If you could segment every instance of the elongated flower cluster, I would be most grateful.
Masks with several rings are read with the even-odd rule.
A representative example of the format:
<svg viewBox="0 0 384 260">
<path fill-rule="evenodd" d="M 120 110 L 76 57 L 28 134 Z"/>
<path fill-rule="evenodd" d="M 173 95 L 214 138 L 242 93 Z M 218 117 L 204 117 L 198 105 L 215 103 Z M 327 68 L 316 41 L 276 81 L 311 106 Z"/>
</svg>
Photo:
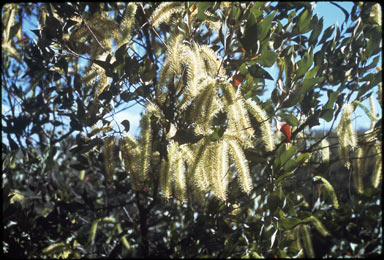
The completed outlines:
<svg viewBox="0 0 384 260">
<path fill-rule="evenodd" d="M 166 59 L 160 72 L 160 82 L 168 87 L 168 91 L 174 93 L 179 94 L 183 89 L 183 96 L 182 101 L 178 104 L 178 109 L 184 110 L 193 102 L 191 101 L 200 95 L 200 98 L 209 99 L 205 96 L 214 93 L 207 90 L 203 96 L 201 92 L 209 85 L 214 88 L 216 86 L 211 82 L 217 74 L 221 75 L 225 73 L 220 68 L 220 63 L 214 52 L 205 45 L 199 46 L 196 44 L 188 45 L 182 42 L 182 35 L 177 35 L 172 39 L 170 45 L 173 46 L 166 51 Z M 164 102 L 164 92 L 157 90 L 156 95 L 159 102 Z M 217 108 L 217 101 L 213 100 L 212 103 L 214 105 L 213 109 Z"/>
<path fill-rule="evenodd" d="M 215 197 L 221 200 L 226 200 L 227 196 L 228 179 L 230 166 L 229 161 L 229 155 L 232 155 L 238 178 L 241 187 L 244 192 L 249 193 L 252 189 L 252 182 L 247 161 L 241 147 L 236 141 L 223 139 L 219 141 L 211 142 L 206 137 L 195 144 L 186 144 L 180 145 L 176 142 L 172 140 L 168 146 L 168 163 L 164 160 L 161 167 L 161 179 L 160 184 L 162 195 L 166 198 L 172 197 L 172 188 L 174 197 L 183 202 L 186 198 L 187 177 L 191 177 L 191 184 L 193 189 L 200 193 L 203 192 L 212 191 Z"/>
<path fill-rule="evenodd" d="M 375 144 L 376 159 L 375 166 L 372 178 L 372 183 L 375 188 L 378 188 L 380 183 L 381 183 L 382 179 L 382 145 L 380 141 L 377 141 Z"/>
<path fill-rule="evenodd" d="M 376 135 L 376 131 L 372 130 L 365 131 L 365 134 L 361 136 L 363 145 L 358 147 L 355 153 L 354 168 L 354 177 L 356 178 L 355 182 L 357 190 L 361 193 L 365 192 L 364 191 L 362 178 L 369 173 L 372 173 L 371 178 L 371 183 L 374 188 L 378 188 L 381 182 L 382 178 L 382 141 L 378 140 Z M 373 169 L 371 168 L 373 164 Z M 360 186 L 357 185 L 360 183 Z"/>
<path fill-rule="evenodd" d="M 121 37 L 119 41 L 118 42 L 120 43 L 129 42 L 131 39 L 132 23 L 133 24 L 135 20 L 135 16 L 137 8 L 137 7 L 136 3 L 128 3 L 120 26 L 121 30 Z M 120 38 L 116 37 L 114 37 L 118 39 Z"/>
<path fill-rule="evenodd" d="M 116 43 L 118 49 L 122 44 L 131 42 L 132 26 L 133 22 L 134 24 L 137 7 L 137 3 L 128 3 L 121 22 L 119 25 L 109 16 L 108 11 L 95 12 L 92 16 L 86 16 L 82 17 L 74 16 L 72 19 L 77 22 L 73 31 L 70 35 L 63 35 L 63 40 L 71 40 L 68 42 L 76 42 L 75 46 L 69 45 L 70 52 L 79 54 L 86 53 L 90 54 L 90 60 L 106 61 L 107 57 L 112 54 L 113 46 L 113 42 Z M 84 71 L 85 75 L 82 80 L 86 88 L 95 88 L 95 92 L 94 97 L 97 98 L 105 89 L 109 87 L 105 69 L 93 62 L 90 62 Z"/>
<path fill-rule="evenodd" d="M 325 163 L 329 162 L 330 158 L 330 145 L 329 141 L 325 138 L 321 141 L 320 145 L 322 149 L 321 152 L 322 150 L 322 162 Z"/>
<path fill-rule="evenodd" d="M 182 2 L 162 2 L 156 9 L 153 13 L 150 18 L 150 22 L 152 26 L 156 28 L 162 23 L 169 21 L 169 20 L 173 14 L 183 12 L 185 8 L 184 7 L 184 3 Z"/>
<path fill-rule="evenodd" d="M 264 143 L 267 151 L 271 151 L 275 149 L 274 144 L 271 125 L 268 120 L 265 111 L 262 110 L 258 105 L 254 103 L 253 104 L 250 99 L 246 101 L 246 105 L 248 109 L 249 112 L 253 115 L 260 125 L 261 131 L 261 136 Z"/>
<path fill-rule="evenodd" d="M 133 189 L 138 190 L 140 186 L 140 182 L 144 182 L 147 177 L 150 169 L 150 165 L 152 157 L 152 139 L 151 118 L 151 113 L 148 113 L 148 108 L 146 113 L 143 115 L 140 123 L 141 125 L 141 138 L 137 140 L 128 136 L 123 137 L 120 141 L 120 148 L 122 152 L 122 156 L 125 170 L 130 173 L 131 183 Z"/>
<path fill-rule="evenodd" d="M 355 157 L 353 171 L 354 183 L 359 193 L 363 193 L 364 189 L 363 188 L 362 174 L 361 167 L 362 163 L 361 165 L 362 160 L 360 159 L 363 155 L 363 151 L 362 147 L 358 146 L 355 152 Z"/>
<path fill-rule="evenodd" d="M 133 190 L 139 190 L 139 183 L 140 185 L 139 176 L 140 174 L 139 165 L 137 162 L 140 157 L 140 152 L 137 141 L 128 136 L 126 136 L 121 139 L 120 140 L 120 148 L 122 155 L 122 157 L 124 164 L 125 171 L 130 173 L 130 177 L 131 183 Z"/>
<path fill-rule="evenodd" d="M 340 158 L 344 161 L 344 165 L 349 169 L 351 165 L 350 160 L 349 152 L 357 147 L 357 136 L 355 130 L 353 129 L 351 117 L 354 109 L 353 105 L 349 103 L 345 103 L 343 107 L 343 111 L 340 122 L 337 128 L 336 132 L 338 136 L 339 144 L 339 154 Z"/>
<path fill-rule="evenodd" d="M 236 172 L 237 178 L 241 188 L 246 193 L 250 193 L 253 186 L 250 171 L 246 157 L 243 150 L 252 146 L 252 141 L 254 131 L 250 125 L 245 103 L 241 96 L 237 96 L 231 84 L 223 82 L 218 79 L 214 79 L 209 77 L 202 82 L 200 93 L 194 98 L 188 108 L 194 123 L 193 131 L 203 137 L 196 143 L 185 143 L 181 145 L 172 139 L 173 134 L 169 136 L 170 140 L 168 147 L 168 160 L 162 162 L 160 188 L 161 186 L 162 195 L 166 198 L 174 197 L 182 201 L 188 199 L 186 189 L 189 186 L 200 194 L 211 191 L 215 197 L 221 200 L 226 200 L 228 184 L 232 175 L 232 171 Z M 223 110 L 227 116 L 227 126 L 220 139 L 212 139 L 213 130 L 212 124 L 216 114 Z M 232 163 L 234 167 L 230 167 Z"/>
<path fill-rule="evenodd" d="M 142 137 L 140 141 L 141 147 L 141 154 L 139 162 L 140 164 L 141 177 L 144 179 L 146 178 L 149 170 L 150 165 L 151 153 L 152 155 L 151 148 L 152 139 L 151 130 L 151 125 L 150 114 L 146 113 L 142 117 L 140 124 L 141 124 L 141 129 Z"/>
<path fill-rule="evenodd" d="M 109 136 L 104 140 L 103 151 L 103 156 L 105 165 L 105 169 L 107 174 L 107 176 L 106 176 L 109 181 L 111 181 L 113 176 L 115 163 L 114 162 L 113 150 L 114 148 L 114 142 L 115 140 L 113 136 Z"/>
<path fill-rule="evenodd" d="M 183 33 L 172 33 L 168 39 L 164 62 L 159 74 L 158 84 L 155 88 L 155 94 L 156 102 L 148 104 L 146 113 L 153 115 L 159 125 L 167 125 L 167 133 L 163 132 L 167 141 L 167 156 L 161 159 L 161 165 L 159 170 L 160 182 L 160 190 L 163 197 L 167 199 L 174 197 L 181 202 L 198 198 L 203 198 L 205 193 L 210 192 L 220 200 L 227 200 L 229 184 L 235 174 L 242 192 L 249 194 L 253 189 L 253 185 L 248 162 L 244 150 L 255 147 L 255 130 L 251 124 L 250 115 L 254 117 L 260 125 L 261 134 L 260 138 L 268 151 L 274 150 L 274 145 L 271 127 L 266 114 L 260 107 L 250 101 L 244 99 L 240 91 L 236 91 L 223 69 L 222 63 L 213 50 L 208 46 L 186 41 Z M 163 22 L 169 22 L 172 17 L 181 17 L 188 13 L 188 19 L 193 20 L 198 11 L 193 6 L 186 10 L 186 3 L 162 3 L 153 11 L 149 22 L 156 30 Z M 143 132 L 139 152 L 141 163 L 135 167 L 139 169 L 141 175 L 146 176 L 149 166 L 147 156 L 151 154 L 149 145 L 151 138 Z M 163 104 L 170 100 L 175 100 L 175 111 L 171 120 L 161 108 L 153 103 Z M 183 140 L 183 131 L 187 131 L 194 138 Z M 149 119 L 143 117 L 142 124 L 142 130 L 146 129 L 145 123 Z"/>
</svg>

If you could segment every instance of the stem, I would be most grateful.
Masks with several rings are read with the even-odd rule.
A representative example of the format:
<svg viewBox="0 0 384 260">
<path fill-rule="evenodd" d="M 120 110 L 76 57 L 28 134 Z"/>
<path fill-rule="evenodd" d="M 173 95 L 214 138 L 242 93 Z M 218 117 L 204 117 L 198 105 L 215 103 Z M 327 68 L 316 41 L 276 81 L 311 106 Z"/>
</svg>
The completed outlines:
<svg viewBox="0 0 384 260">
<path fill-rule="evenodd" d="M 139 210 L 140 227 L 141 237 L 142 242 L 141 240 L 140 248 L 141 256 L 145 258 L 148 256 L 149 251 L 149 247 L 147 235 L 148 231 L 147 220 L 147 213 L 148 213 L 144 206 L 141 204 L 139 196 L 139 192 L 137 190 L 136 195 L 136 203 Z"/>
</svg>

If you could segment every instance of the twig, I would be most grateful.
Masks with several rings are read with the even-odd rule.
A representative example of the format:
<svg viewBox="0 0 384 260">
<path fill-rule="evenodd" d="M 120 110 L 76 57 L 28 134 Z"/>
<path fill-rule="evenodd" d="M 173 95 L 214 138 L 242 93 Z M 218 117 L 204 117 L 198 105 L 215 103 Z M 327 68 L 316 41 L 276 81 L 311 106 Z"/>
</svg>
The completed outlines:
<svg viewBox="0 0 384 260">
<path fill-rule="evenodd" d="M 82 15 L 80 14 L 78 15 L 81 17 L 82 21 L 90 32 L 91 33 L 93 37 L 99 45 L 103 50 L 105 52 L 106 52 L 105 48 L 103 46 L 99 41 L 93 31 L 86 22 Z"/>
<path fill-rule="evenodd" d="M 148 24 L 151 28 L 155 34 L 166 48 L 167 50 L 169 49 L 168 46 L 163 40 L 153 26 L 148 19 L 146 15 L 145 10 L 142 3 L 140 3 L 140 6 L 146 19 Z M 143 26 L 144 27 L 146 24 L 143 25 Z"/>
<path fill-rule="evenodd" d="M 130 216 L 126 208 L 125 207 L 124 205 L 123 208 L 123 209 L 129 220 L 130 221 L 133 223 L 135 223 L 135 221 L 133 221 L 133 220 Z"/>
</svg>

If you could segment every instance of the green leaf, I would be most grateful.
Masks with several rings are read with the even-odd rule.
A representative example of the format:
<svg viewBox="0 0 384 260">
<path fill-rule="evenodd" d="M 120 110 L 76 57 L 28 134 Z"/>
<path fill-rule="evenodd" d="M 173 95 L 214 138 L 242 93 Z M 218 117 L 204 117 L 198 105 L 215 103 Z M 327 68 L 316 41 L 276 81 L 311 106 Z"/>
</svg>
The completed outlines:
<svg viewBox="0 0 384 260">
<path fill-rule="evenodd" d="M 310 28 L 311 18 L 311 14 L 310 14 L 308 9 L 305 9 L 301 15 L 300 16 L 298 23 L 298 27 L 300 34 L 304 34 L 308 32 L 309 32 Z"/>
<path fill-rule="evenodd" d="M 288 160 L 284 166 L 284 170 L 289 172 L 292 171 L 299 166 L 300 166 L 303 164 L 310 158 L 311 154 L 309 153 L 302 153 L 304 154 L 300 154 L 297 158 Z M 288 175 L 283 178 L 290 176 Z"/>
<path fill-rule="evenodd" d="M 270 28 L 271 28 L 272 21 L 275 16 L 277 11 L 274 11 L 271 15 L 267 16 L 262 22 L 257 24 L 257 36 L 258 40 L 263 41 L 266 37 Z"/>
<path fill-rule="evenodd" d="M 60 253 L 67 249 L 67 245 L 65 243 L 61 242 L 59 243 L 55 243 L 50 245 L 42 250 L 42 253 L 47 255 L 51 255 Z"/>
<path fill-rule="evenodd" d="M 277 178 L 276 180 L 276 184 L 280 184 L 283 180 L 293 175 L 295 173 L 293 172 L 289 172 L 285 173 Z"/>
<path fill-rule="evenodd" d="M 288 218 L 280 220 L 279 225 L 282 229 L 286 230 L 290 230 L 294 228 L 297 225 L 303 222 L 301 221 L 303 220 L 296 218 L 291 217 L 289 218 Z"/>
<path fill-rule="evenodd" d="M 322 118 L 327 122 L 329 122 L 333 119 L 334 111 L 333 109 L 324 109 L 323 108 L 322 113 L 320 117 Z"/>
<path fill-rule="evenodd" d="M 309 228 L 308 225 L 301 225 L 300 228 L 300 234 L 301 240 L 303 244 L 303 248 L 305 252 L 305 255 L 310 258 L 315 258 L 315 255 L 312 243 L 312 241 Z"/>
<path fill-rule="evenodd" d="M 288 114 L 280 113 L 277 115 L 279 116 L 291 126 L 293 127 L 294 126 L 298 126 L 299 122 L 297 118 L 292 114 Z"/>
<path fill-rule="evenodd" d="M 94 242 L 95 236 L 96 238 L 96 233 L 98 225 L 100 221 L 100 219 L 96 219 L 94 220 L 93 220 L 90 231 L 88 239 L 88 245 L 92 245 Z"/>
<path fill-rule="evenodd" d="M 116 60 L 120 62 L 120 61 L 123 62 L 124 60 L 124 54 L 128 53 L 127 52 L 127 47 L 128 43 L 126 43 L 122 45 L 116 50 L 115 55 Z"/>
<path fill-rule="evenodd" d="M 296 153 L 297 155 L 297 147 L 295 146 L 291 146 L 288 150 L 284 151 L 280 157 L 281 165 L 285 165 L 289 159 L 290 160 Z"/>
<path fill-rule="evenodd" d="M 332 109 L 333 108 L 338 96 L 339 92 L 337 91 L 328 91 L 328 102 L 324 105 L 323 110 L 330 109 Z"/>
<path fill-rule="evenodd" d="M 284 66 L 285 76 L 289 79 L 291 79 L 295 62 L 294 57 L 294 50 L 293 46 L 292 46 L 288 48 L 289 52 L 289 56 L 285 56 L 284 59 Z"/>
<path fill-rule="evenodd" d="M 298 72 L 297 70 L 296 78 L 298 78 L 305 74 L 312 65 L 313 61 L 313 52 L 311 48 L 310 52 L 305 53 L 304 57 L 297 63 L 298 67 Z"/>
<path fill-rule="evenodd" d="M 323 27 L 323 17 L 321 17 L 317 24 L 313 26 L 313 29 L 309 38 L 309 44 L 311 45 L 315 45 L 317 43 L 318 39 L 319 36 L 322 31 Z"/>
<path fill-rule="evenodd" d="M 282 199 L 281 201 L 279 194 L 279 189 L 278 189 L 274 191 L 268 198 L 267 204 L 268 208 L 271 212 L 275 212 L 278 207 L 281 207 L 282 203 Z"/>
<path fill-rule="evenodd" d="M 255 65 L 248 67 L 248 71 L 254 78 L 258 78 L 265 79 L 273 80 L 272 76 L 265 70 L 258 65 L 257 64 L 253 64 Z"/>
<path fill-rule="evenodd" d="M 245 62 L 241 64 L 239 68 L 239 70 L 240 74 L 245 75 L 248 73 L 248 68 L 249 66 L 247 62 Z"/>
<path fill-rule="evenodd" d="M 121 123 L 124 127 L 126 129 L 123 129 L 127 132 L 128 132 L 130 128 L 130 124 L 129 120 L 126 119 L 121 122 Z"/>
<path fill-rule="evenodd" d="M 259 7 L 255 5 L 252 9 L 251 7 L 247 20 L 247 26 L 252 26 L 256 24 L 258 19 L 262 16 L 263 12 L 261 11 L 260 7 Z"/>
<path fill-rule="evenodd" d="M 214 141 L 218 141 L 220 138 L 218 131 L 218 129 L 216 129 L 216 130 L 211 136 L 211 140 Z"/>
<path fill-rule="evenodd" d="M 156 75 L 156 67 L 154 66 L 150 66 L 150 67 L 145 69 L 144 73 L 142 75 L 142 80 L 145 82 L 152 80 Z"/>
<path fill-rule="evenodd" d="M 371 84 L 367 83 L 366 83 L 360 87 L 358 93 L 357 98 L 355 99 L 360 99 L 365 93 L 371 90 L 372 90 L 372 88 Z"/>
<path fill-rule="evenodd" d="M 320 78 L 307 78 L 303 80 L 302 86 L 297 86 L 295 90 L 289 96 L 287 100 L 285 100 L 282 107 L 285 108 L 291 107 L 298 104 L 303 98 L 306 93 L 311 90 L 316 86 L 316 84 L 323 81 L 323 77 L 318 77 Z"/>
<path fill-rule="evenodd" d="M 216 18 L 212 16 L 207 16 L 205 13 L 207 9 L 214 6 L 215 4 L 215 2 L 198 2 L 198 11 L 197 18 L 203 20 L 217 21 L 217 18 Z"/>
<path fill-rule="evenodd" d="M 335 25 L 332 25 L 325 30 L 321 39 L 319 42 L 319 45 L 326 41 L 332 34 L 335 28 Z"/>
<path fill-rule="evenodd" d="M 306 73 L 306 78 L 312 78 L 316 77 L 316 75 L 320 67 L 321 66 L 314 66 L 313 68 Z"/>
<path fill-rule="evenodd" d="M 272 248 L 275 240 L 276 238 L 276 234 L 277 236 L 278 229 L 276 229 L 276 231 L 272 234 L 271 239 L 271 244 L 270 248 Z"/>
<path fill-rule="evenodd" d="M 284 170 L 287 171 L 292 171 L 298 167 L 299 165 L 299 163 L 294 159 L 292 159 L 288 161 L 287 162 L 284 166 Z"/>
<path fill-rule="evenodd" d="M 271 67 L 275 62 L 278 56 L 278 54 L 273 51 L 267 50 L 263 50 L 259 59 L 257 59 L 257 62 L 262 66 Z"/>
<path fill-rule="evenodd" d="M 303 164 L 311 157 L 311 153 L 301 153 L 296 159 L 296 160 L 299 164 Z"/>
<path fill-rule="evenodd" d="M 279 95 L 278 90 L 276 87 L 272 92 L 271 97 L 273 104 L 276 106 L 280 99 Z"/>
<path fill-rule="evenodd" d="M 304 94 L 315 87 L 316 84 L 322 82 L 324 78 L 323 77 L 319 77 L 317 78 L 308 78 L 304 79 L 303 84 L 299 89 L 298 94 L 300 95 Z"/>
</svg>

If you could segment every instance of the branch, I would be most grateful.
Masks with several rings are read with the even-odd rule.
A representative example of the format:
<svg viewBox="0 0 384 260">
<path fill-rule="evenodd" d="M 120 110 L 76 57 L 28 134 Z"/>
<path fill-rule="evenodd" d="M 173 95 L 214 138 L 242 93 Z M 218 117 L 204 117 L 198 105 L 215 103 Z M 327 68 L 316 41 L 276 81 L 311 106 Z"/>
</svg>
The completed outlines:
<svg viewBox="0 0 384 260">
<path fill-rule="evenodd" d="M 147 223 L 147 212 L 144 206 L 141 204 L 138 191 L 136 191 L 136 203 L 139 210 L 140 225 L 141 237 L 142 243 L 141 245 L 142 257 L 147 257 L 149 252 L 149 245 L 147 235 L 148 230 Z"/>
</svg>

